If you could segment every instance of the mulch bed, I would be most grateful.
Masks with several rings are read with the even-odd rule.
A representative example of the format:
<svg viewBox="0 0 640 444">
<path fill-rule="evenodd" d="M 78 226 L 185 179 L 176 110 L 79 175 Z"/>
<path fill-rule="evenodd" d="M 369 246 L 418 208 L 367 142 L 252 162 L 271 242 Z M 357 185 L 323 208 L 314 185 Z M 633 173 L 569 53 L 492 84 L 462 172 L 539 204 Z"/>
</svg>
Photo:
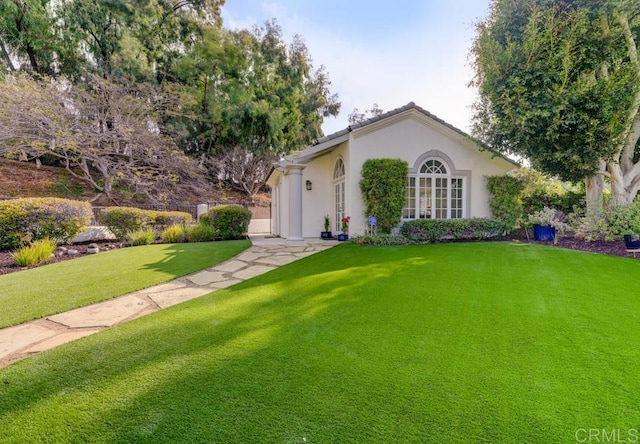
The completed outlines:
<svg viewBox="0 0 640 444">
<path fill-rule="evenodd" d="M 633 257 L 633 254 L 627 252 L 623 241 L 606 242 L 602 241 L 587 242 L 581 239 L 576 238 L 570 235 L 560 238 L 555 245 L 551 242 L 540 242 L 534 241 L 532 237 L 529 241 L 523 233 L 513 233 L 507 240 L 513 240 L 570 249 L 578 250 L 623 257 Z M 0 251 L 0 275 L 24 270 L 25 268 L 17 266 L 14 262 L 9 251 Z M 54 263 L 78 258 L 86 255 L 87 244 L 77 244 L 73 245 L 66 245 L 63 247 L 76 249 L 79 253 L 76 255 L 58 254 L 48 263 Z M 120 248 L 120 243 L 108 242 L 96 242 L 102 251 L 106 249 Z"/>
<path fill-rule="evenodd" d="M 87 255 L 87 250 L 89 243 L 84 244 L 64 245 L 58 248 L 55 255 L 48 264 L 55 263 L 78 258 Z M 35 268 L 36 266 L 27 268 L 16 265 L 9 251 L 0 251 L 0 275 L 7 274 L 14 272 L 21 271 L 30 268 Z M 93 242 L 103 251 L 118 248 L 120 248 L 120 244 L 112 241 L 106 242 Z M 73 249 L 78 251 L 78 255 L 69 255 L 64 252 L 64 249 Z"/>
</svg>

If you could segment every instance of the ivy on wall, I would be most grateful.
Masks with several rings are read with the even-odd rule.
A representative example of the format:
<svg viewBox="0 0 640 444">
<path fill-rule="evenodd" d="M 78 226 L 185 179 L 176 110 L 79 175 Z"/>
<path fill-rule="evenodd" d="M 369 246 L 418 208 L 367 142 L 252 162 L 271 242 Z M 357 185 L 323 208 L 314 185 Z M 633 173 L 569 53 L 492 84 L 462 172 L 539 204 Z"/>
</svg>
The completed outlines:
<svg viewBox="0 0 640 444">
<path fill-rule="evenodd" d="M 368 159 L 363 166 L 360 186 L 365 206 L 365 217 L 372 216 L 377 217 L 378 231 L 382 233 L 388 233 L 399 224 L 405 202 L 405 186 L 408 173 L 408 165 L 406 161 L 399 159 L 383 159 Z"/>
</svg>

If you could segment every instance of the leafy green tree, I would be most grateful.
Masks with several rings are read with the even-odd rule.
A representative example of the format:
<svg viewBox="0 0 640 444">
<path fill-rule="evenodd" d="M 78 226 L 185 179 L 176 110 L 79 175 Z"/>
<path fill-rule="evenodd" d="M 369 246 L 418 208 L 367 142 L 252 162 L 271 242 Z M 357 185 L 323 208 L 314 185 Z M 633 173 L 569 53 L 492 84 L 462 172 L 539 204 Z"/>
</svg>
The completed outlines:
<svg viewBox="0 0 640 444">
<path fill-rule="evenodd" d="M 640 16 L 636 2 L 621 0 L 594 1 L 590 0 L 493 0 L 490 16 L 477 25 L 477 35 L 471 52 L 476 74 L 474 82 L 479 88 L 480 98 L 476 105 L 474 134 L 500 151 L 526 157 L 540 171 L 573 182 L 585 180 L 588 205 L 596 205 L 601 201 L 605 179 L 609 179 L 615 203 L 631 202 L 640 188 L 640 144 L 640 61 L 636 47 L 640 34 Z"/>
</svg>

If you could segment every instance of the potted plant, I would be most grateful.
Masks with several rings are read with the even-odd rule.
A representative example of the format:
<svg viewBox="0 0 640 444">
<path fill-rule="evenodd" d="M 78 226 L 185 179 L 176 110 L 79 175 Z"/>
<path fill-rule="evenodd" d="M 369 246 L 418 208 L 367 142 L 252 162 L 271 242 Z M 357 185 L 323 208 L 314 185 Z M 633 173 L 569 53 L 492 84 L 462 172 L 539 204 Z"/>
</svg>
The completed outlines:
<svg viewBox="0 0 640 444">
<path fill-rule="evenodd" d="M 342 233 L 338 235 L 338 240 L 340 241 L 344 241 L 348 240 L 349 236 L 348 235 L 349 230 L 350 216 L 347 216 L 343 218 L 342 217 L 341 224 Z"/>
<path fill-rule="evenodd" d="M 533 213 L 528 216 L 525 221 L 525 225 L 533 226 L 534 239 L 538 241 L 550 241 L 557 242 L 557 231 L 562 236 L 569 225 L 564 222 L 564 212 L 550 208 L 545 206 L 542 210 Z"/>
<path fill-rule="evenodd" d="M 321 238 L 324 239 L 330 239 L 332 238 L 332 234 L 330 230 L 330 217 L 327 213 L 324 217 L 324 230 L 321 234 Z"/>
</svg>

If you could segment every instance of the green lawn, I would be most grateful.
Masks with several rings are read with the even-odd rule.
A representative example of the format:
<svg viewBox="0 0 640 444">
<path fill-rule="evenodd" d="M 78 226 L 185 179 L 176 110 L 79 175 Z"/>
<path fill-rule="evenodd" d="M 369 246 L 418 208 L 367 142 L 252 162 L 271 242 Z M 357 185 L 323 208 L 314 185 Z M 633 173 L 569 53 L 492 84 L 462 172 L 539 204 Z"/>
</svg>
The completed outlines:
<svg viewBox="0 0 640 444">
<path fill-rule="evenodd" d="M 161 244 L 120 249 L 0 276 L 0 328 L 1 328 L 119 296 L 165 282 L 197 271 L 227 260 L 250 246 L 250 241 L 228 241 L 222 242 L 171 244 Z"/>
<path fill-rule="evenodd" d="M 0 442 L 152 442 L 256 442 L 293 443 L 488 442 L 531 443 L 576 442 L 589 429 L 617 429 L 621 439 L 640 429 L 640 261 L 538 246 L 503 243 L 473 243 L 374 248 L 343 244 L 222 291 L 187 302 L 0 369 Z"/>
</svg>

